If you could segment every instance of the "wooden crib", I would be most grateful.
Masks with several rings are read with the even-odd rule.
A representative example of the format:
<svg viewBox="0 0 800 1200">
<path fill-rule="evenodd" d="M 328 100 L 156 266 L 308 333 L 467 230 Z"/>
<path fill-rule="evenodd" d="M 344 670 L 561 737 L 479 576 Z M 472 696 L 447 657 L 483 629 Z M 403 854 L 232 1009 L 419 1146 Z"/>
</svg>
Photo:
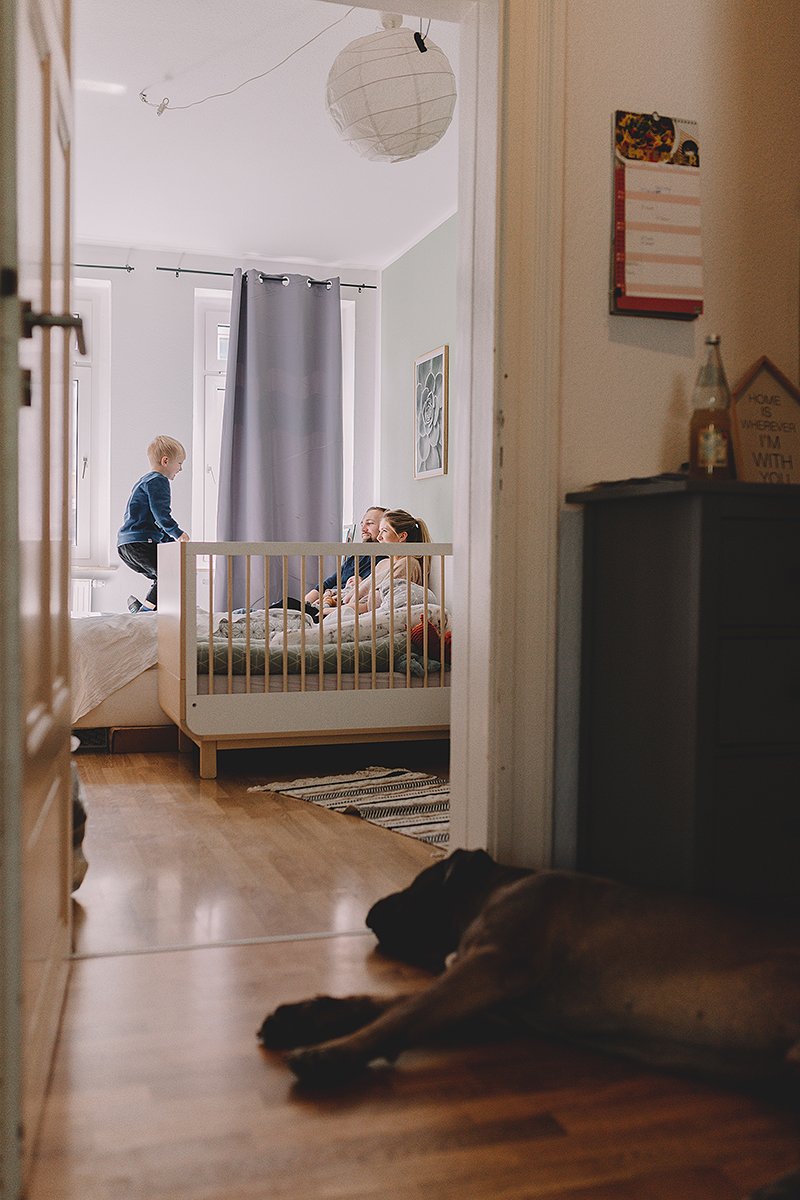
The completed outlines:
<svg viewBox="0 0 800 1200">
<path fill-rule="evenodd" d="M 446 737 L 449 727 L 450 642 L 445 590 L 452 550 L 449 544 L 425 545 L 421 583 L 394 576 L 402 558 L 420 556 L 421 546 L 404 544 L 187 542 L 159 546 L 158 675 L 159 703 L 184 736 L 200 748 L 200 777 L 215 778 L 219 750 L 307 744 Z M 334 571 L 340 591 L 342 561 L 351 554 L 372 559 L 366 585 L 369 611 L 356 619 L 352 609 L 336 607 L 318 625 L 291 607 L 291 594 L 303 596 Z M 377 558 L 389 557 L 392 583 L 378 588 Z"/>
</svg>

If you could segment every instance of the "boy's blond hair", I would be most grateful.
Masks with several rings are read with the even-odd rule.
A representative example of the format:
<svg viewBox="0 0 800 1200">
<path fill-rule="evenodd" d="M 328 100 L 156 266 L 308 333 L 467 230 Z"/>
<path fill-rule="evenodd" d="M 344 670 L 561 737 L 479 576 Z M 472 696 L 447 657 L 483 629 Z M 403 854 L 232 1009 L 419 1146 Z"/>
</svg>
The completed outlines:
<svg viewBox="0 0 800 1200">
<path fill-rule="evenodd" d="M 172 460 L 182 457 L 185 461 L 186 451 L 182 444 L 174 438 L 164 435 L 158 435 L 147 447 L 148 460 L 154 469 L 158 468 L 161 464 L 161 460 L 165 456 Z"/>
</svg>

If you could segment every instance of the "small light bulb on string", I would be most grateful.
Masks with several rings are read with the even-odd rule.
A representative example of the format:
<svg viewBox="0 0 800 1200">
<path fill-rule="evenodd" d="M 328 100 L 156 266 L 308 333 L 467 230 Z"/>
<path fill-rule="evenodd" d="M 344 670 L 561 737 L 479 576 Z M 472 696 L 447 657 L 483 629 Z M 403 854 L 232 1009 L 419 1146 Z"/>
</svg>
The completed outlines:
<svg viewBox="0 0 800 1200">
<path fill-rule="evenodd" d="M 280 67 L 286 62 L 344 20 L 354 11 L 356 6 L 352 6 L 343 15 L 326 26 L 279 61 L 264 71 L 245 80 L 228 90 L 212 94 L 186 104 L 171 105 L 169 97 L 163 97 L 159 104 L 148 99 L 147 93 L 155 84 L 143 88 L 139 94 L 140 100 L 151 107 L 155 107 L 158 116 L 162 115 L 169 107 L 172 111 L 185 110 L 218 98 L 222 98 L 233 94 L 248 84 L 265 77 Z M 172 76 L 164 76 L 162 81 L 172 78 Z"/>
</svg>

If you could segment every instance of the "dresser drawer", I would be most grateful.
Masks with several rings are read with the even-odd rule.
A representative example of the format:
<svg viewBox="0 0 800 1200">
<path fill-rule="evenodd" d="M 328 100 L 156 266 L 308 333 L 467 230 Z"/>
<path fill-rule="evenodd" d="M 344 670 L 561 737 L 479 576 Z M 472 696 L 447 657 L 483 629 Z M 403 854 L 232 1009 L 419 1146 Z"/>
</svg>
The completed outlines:
<svg viewBox="0 0 800 1200">
<path fill-rule="evenodd" d="M 800 745 L 800 636 L 792 638 L 723 639 L 720 645 L 718 689 L 718 743 L 724 746 L 745 745 Z"/>
<path fill-rule="evenodd" d="M 735 757 L 719 760 L 716 767 L 708 835 L 707 858 L 701 877 L 710 890 L 720 895 L 782 899 L 800 896 L 800 873 L 797 854 L 800 843 L 800 753 L 784 756 Z"/>
<path fill-rule="evenodd" d="M 800 517 L 772 518 L 723 518 L 720 524 L 720 621 L 723 627 L 800 627 Z"/>
</svg>

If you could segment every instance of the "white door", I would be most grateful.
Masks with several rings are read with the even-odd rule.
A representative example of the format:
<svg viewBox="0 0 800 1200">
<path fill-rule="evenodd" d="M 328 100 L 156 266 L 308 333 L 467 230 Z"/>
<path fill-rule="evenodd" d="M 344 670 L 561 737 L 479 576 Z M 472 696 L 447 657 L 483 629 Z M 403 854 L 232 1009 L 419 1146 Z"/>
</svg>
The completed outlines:
<svg viewBox="0 0 800 1200">
<path fill-rule="evenodd" d="M 2 1196 L 10 1200 L 20 1193 L 40 1117 L 65 989 L 70 948 L 69 849 L 70 841 L 68 581 L 69 329 L 41 325 L 41 314 L 70 319 L 70 153 L 72 120 L 69 66 L 70 0 L 0 0 L 3 36 L 2 79 L 17 79 L 16 97 L 4 86 L 0 103 L 0 163 L 2 226 L 0 245 L 0 400 L 3 416 L 0 480 L 3 669 L 0 673 L 3 770 L 2 844 L 4 880 L 0 917 L 0 967 L 3 979 L 2 1110 Z M 27 304 L 35 320 L 28 323 L 30 337 L 19 337 Z"/>
</svg>

